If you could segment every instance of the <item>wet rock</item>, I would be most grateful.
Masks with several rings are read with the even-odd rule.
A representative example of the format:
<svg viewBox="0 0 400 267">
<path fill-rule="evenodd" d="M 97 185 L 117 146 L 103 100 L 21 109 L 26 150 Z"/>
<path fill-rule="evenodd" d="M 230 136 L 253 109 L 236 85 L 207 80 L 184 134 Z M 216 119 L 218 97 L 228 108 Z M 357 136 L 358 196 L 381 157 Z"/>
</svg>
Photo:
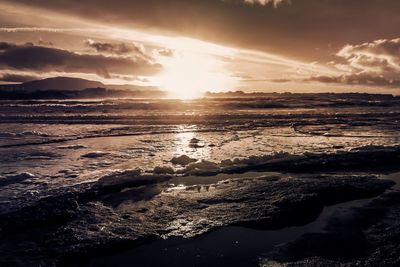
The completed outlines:
<svg viewBox="0 0 400 267">
<path fill-rule="evenodd" d="M 153 173 L 158 174 L 174 174 L 175 172 L 173 168 L 169 166 L 156 166 L 153 171 Z"/>
<path fill-rule="evenodd" d="M 173 164 L 185 166 L 189 164 L 197 161 L 197 159 L 190 158 L 189 156 L 185 155 L 180 155 L 182 156 L 172 158 L 170 162 Z"/>
<path fill-rule="evenodd" d="M 142 170 L 138 169 L 132 169 L 134 170 L 117 171 L 102 177 L 97 181 L 97 185 L 100 186 L 109 186 L 126 182 L 136 178 L 140 176 Z"/>
<path fill-rule="evenodd" d="M 187 165 L 185 169 L 180 171 L 183 173 L 187 170 L 187 174 L 208 175 L 218 172 L 227 173 L 238 173 L 257 170 L 261 171 L 278 171 L 304 173 L 315 173 L 323 171 L 359 171 L 363 172 L 370 171 L 381 172 L 386 173 L 392 171 L 400 170 L 399 160 L 400 161 L 400 146 L 384 147 L 368 146 L 355 149 L 348 151 L 340 151 L 330 154 L 306 153 L 302 155 L 294 155 L 284 152 L 277 152 L 269 155 L 253 156 L 246 158 L 236 158 L 233 160 L 224 160 L 219 163 L 208 171 L 201 167 L 201 163 L 194 163 Z M 193 170 L 197 168 L 197 172 Z"/>
<path fill-rule="evenodd" d="M 10 227 L 12 221 L 20 221 L 25 225 L 48 225 L 52 220 L 56 228 L 46 230 L 46 241 L 39 242 L 38 254 L 47 259 L 77 258 L 76 255 L 98 255 L 104 248 L 117 249 L 127 243 L 133 246 L 139 240 L 144 240 L 148 238 L 193 237 L 226 225 L 238 225 L 260 229 L 273 229 L 302 224 L 313 220 L 319 213 L 324 205 L 379 194 L 392 185 L 391 182 L 377 179 L 373 176 L 318 175 L 300 176 L 289 179 L 266 179 L 262 176 L 257 178 L 244 178 L 223 181 L 209 186 L 209 190 L 198 190 L 192 186 L 182 190 L 162 191 L 162 183 L 171 177 L 158 175 L 141 175 L 137 169 L 124 172 L 116 172 L 104 177 L 84 190 L 83 184 L 73 198 L 57 197 L 58 202 L 52 199 L 48 199 L 39 205 L 20 211 L 4 220 L 2 226 Z M 21 249 L 17 243 L 12 252 L 6 252 L 11 257 L 16 256 Z M 21 257 L 28 261 L 32 260 L 33 255 L 26 255 Z M 345 196 L 340 195 L 341 188 L 345 188 Z M 34 238 L 28 233 L 25 238 Z"/>
<path fill-rule="evenodd" d="M 16 174 L 17 175 L 0 176 L 0 187 L 5 186 L 12 184 L 19 183 L 26 180 L 34 178 L 36 176 L 28 172 L 22 172 L 24 173 Z"/>
<path fill-rule="evenodd" d="M 263 167 L 268 169 L 277 170 L 285 169 L 289 171 L 306 172 L 330 171 L 328 170 L 337 171 L 343 170 L 348 171 L 383 171 L 385 172 L 397 170 L 400 168 L 398 163 L 400 159 L 400 147 L 395 146 L 393 147 L 372 147 L 369 146 L 365 147 L 361 147 L 351 151 L 332 153 L 334 154 L 306 154 L 304 158 L 294 159 L 290 159 L 279 162 L 266 162 Z"/>
<path fill-rule="evenodd" d="M 142 175 L 140 169 L 134 169 L 136 170 L 118 171 L 113 173 L 105 176 L 101 178 L 88 190 L 93 196 L 90 197 L 94 198 L 101 195 L 113 193 L 123 193 L 120 191 L 132 188 L 153 185 L 159 183 L 169 180 L 171 176 L 164 174 Z"/>
<path fill-rule="evenodd" d="M 205 147 L 205 145 L 201 143 L 198 143 L 202 141 L 201 140 L 196 138 L 192 138 L 189 143 L 189 147 L 192 148 L 201 148 Z"/>
<path fill-rule="evenodd" d="M 44 226 L 48 226 L 48 225 L 65 223 L 77 217 L 79 210 L 79 206 L 75 198 L 71 197 L 66 197 L 62 198 L 56 197 L 48 197 L 40 200 L 33 205 L 14 212 L 5 214 L 0 216 L 0 226 L 2 230 L 18 229 L 22 227 L 27 230 L 33 227 Z"/>
<path fill-rule="evenodd" d="M 345 213 L 336 213 L 330 218 L 324 233 L 306 234 L 297 239 L 277 248 L 264 260 L 265 266 L 269 266 L 272 262 L 276 266 L 380 266 L 398 266 L 400 263 L 400 246 L 397 244 L 400 237 L 400 224 L 398 217 L 400 214 L 400 191 L 389 192 L 382 195 L 363 207 L 353 209 L 349 212 Z"/>
<path fill-rule="evenodd" d="M 197 174 L 210 175 L 218 173 L 220 170 L 220 168 L 218 164 L 214 162 L 205 160 L 201 160 L 203 161 L 192 163 L 188 165 L 182 170 L 179 172 L 186 174 Z"/>
<path fill-rule="evenodd" d="M 380 180 L 370 176 L 352 177 L 337 177 L 327 176 L 316 179 L 297 179 L 272 181 L 263 179 L 234 180 L 214 185 L 208 191 L 186 190 L 163 194 L 163 205 L 175 207 L 172 211 L 180 214 L 181 220 L 186 222 L 186 227 L 176 229 L 184 229 L 183 235 L 198 235 L 198 229 L 205 230 L 204 228 L 199 227 L 198 220 L 204 220 L 208 222 L 206 229 L 232 224 L 261 229 L 273 229 L 287 226 L 300 225 L 313 220 L 317 217 L 324 205 L 380 194 L 393 184 L 392 182 Z M 157 197 L 150 202 L 155 204 L 162 199 Z M 340 188 L 346 189 L 346 193 L 340 194 Z M 179 234 L 176 230 L 174 235 Z M 331 188 L 333 193 L 329 193 Z"/>
<path fill-rule="evenodd" d="M 97 158 L 106 156 L 110 154 L 109 152 L 99 151 L 93 151 L 95 152 L 91 152 L 81 155 L 82 158 Z"/>
<path fill-rule="evenodd" d="M 233 165 L 234 163 L 233 164 L 232 160 L 228 159 L 224 160 L 222 160 L 220 164 L 222 168 L 223 167 L 228 167 Z"/>
</svg>

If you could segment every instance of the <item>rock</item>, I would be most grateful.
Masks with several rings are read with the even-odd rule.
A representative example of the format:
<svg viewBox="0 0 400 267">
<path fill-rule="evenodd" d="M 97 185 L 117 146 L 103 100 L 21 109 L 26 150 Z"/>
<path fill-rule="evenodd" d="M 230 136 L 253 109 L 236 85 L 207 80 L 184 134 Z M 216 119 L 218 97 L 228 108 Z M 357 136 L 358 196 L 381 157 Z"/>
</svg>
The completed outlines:
<svg viewBox="0 0 400 267">
<path fill-rule="evenodd" d="M 156 166 L 153 171 L 153 173 L 158 174 L 174 174 L 175 172 L 173 168 L 169 166 Z"/>
<path fill-rule="evenodd" d="M 196 138 L 192 138 L 189 143 L 189 147 L 192 148 L 202 148 L 206 145 L 202 144 L 199 144 L 200 141 L 202 141 Z"/>
<path fill-rule="evenodd" d="M 170 161 L 173 164 L 185 166 L 193 162 L 195 162 L 198 160 L 196 159 L 188 157 L 190 156 L 184 155 L 180 155 L 182 156 L 172 158 Z"/>
<path fill-rule="evenodd" d="M 306 234 L 294 240 L 275 248 L 263 261 L 267 267 L 269 263 L 275 262 L 275 266 L 372 266 L 399 266 L 400 262 L 400 248 L 398 244 L 398 239 L 400 236 L 400 221 L 397 219 L 400 214 L 400 191 L 388 191 L 372 201 L 368 204 L 362 207 L 348 211 L 338 212 L 334 213 L 328 220 L 327 226 L 322 233 L 318 233 Z"/>
<path fill-rule="evenodd" d="M 93 151 L 95 152 L 91 152 L 81 155 L 81 157 L 86 158 L 97 158 L 106 156 L 110 154 L 109 152 L 97 151 Z"/>
<path fill-rule="evenodd" d="M 181 173 L 188 174 L 216 174 L 220 169 L 219 165 L 217 163 L 205 160 L 203 160 L 201 161 L 196 163 L 192 163 L 188 165 L 182 170 L 181 169 Z"/>
<path fill-rule="evenodd" d="M 16 174 L 17 175 L 0 176 L 0 187 L 12 184 L 19 183 L 26 180 L 34 178 L 36 176 L 28 172 L 22 172 L 24 173 Z"/>
<path fill-rule="evenodd" d="M 131 180 L 135 178 L 135 177 L 139 177 L 141 173 L 141 169 L 132 169 L 134 170 L 117 171 L 102 177 L 97 181 L 97 185 L 102 186 L 109 186 L 126 182 Z"/>
<path fill-rule="evenodd" d="M 74 197 L 63 196 L 65 197 L 48 197 L 41 199 L 33 205 L 14 212 L 3 215 L 0 218 L 0 227 L 3 229 L 17 229 L 21 227 L 28 227 L 47 226 L 58 223 L 65 223 L 77 217 L 79 205 Z"/>
</svg>

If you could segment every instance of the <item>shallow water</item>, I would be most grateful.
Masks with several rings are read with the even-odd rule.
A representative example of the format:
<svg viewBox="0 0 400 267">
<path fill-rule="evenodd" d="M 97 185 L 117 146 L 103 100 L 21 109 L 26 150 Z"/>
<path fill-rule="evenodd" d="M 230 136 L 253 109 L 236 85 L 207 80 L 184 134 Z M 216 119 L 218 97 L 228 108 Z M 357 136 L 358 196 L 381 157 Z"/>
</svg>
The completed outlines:
<svg viewBox="0 0 400 267">
<path fill-rule="evenodd" d="M 160 100 L 36 101 L 0 101 L 0 176 L 12 176 L 27 172 L 31 173 L 35 178 L 25 180 L 22 187 L 18 182 L 1 189 L 0 201 L 11 201 L 28 193 L 35 195 L 46 195 L 49 189 L 92 181 L 113 171 L 140 168 L 143 172 L 152 173 L 157 166 L 173 168 L 177 172 L 185 172 L 183 166 L 171 164 L 170 160 L 181 155 L 186 155 L 198 161 L 204 160 L 219 163 L 224 160 L 244 159 L 254 156 L 288 153 L 292 155 L 302 155 L 306 153 L 328 154 L 366 146 L 395 146 L 400 144 L 399 124 L 400 110 L 397 100 L 391 100 L 383 105 L 363 104 L 342 105 L 343 99 L 333 101 L 319 100 L 303 100 L 303 104 L 290 98 L 272 101 L 285 103 L 282 108 L 264 108 L 261 104 L 272 100 L 207 100 L 185 101 Z"/>
<path fill-rule="evenodd" d="M 69 222 L 57 229 L 79 239 L 72 246 L 105 240 L 110 243 L 113 238 L 133 239 L 156 233 L 169 239 L 146 244 L 131 251 L 125 251 L 113 256 L 94 260 L 96 264 L 139 261 L 142 266 L 160 265 L 165 262 L 179 266 L 206 265 L 212 261 L 218 265 L 257 264 L 259 259 L 273 247 L 308 232 L 323 230 L 325 219 L 336 211 L 365 204 L 365 200 L 339 204 L 325 209 L 315 222 L 303 226 L 286 228 L 275 231 L 261 231 L 235 226 L 224 227 L 204 235 L 198 235 L 219 227 L 248 219 L 240 209 L 244 207 L 251 218 L 256 220 L 277 209 L 272 204 L 285 198 L 294 201 L 305 194 L 303 190 L 317 190 L 322 186 L 335 186 L 355 181 L 355 187 L 362 186 L 363 179 L 376 174 L 373 169 L 352 171 L 346 171 L 346 164 L 358 164 L 375 157 L 382 164 L 379 157 L 399 152 L 400 138 L 399 130 L 400 106 L 396 99 L 379 105 L 348 99 L 346 105 L 342 105 L 343 100 L 307 100 L 303 102 L 288 98 L 279 100 L 285 104 L 280 108 L 265 108 L 265 100 L 200 100 L 187 102 L 166 100 L 55 101 L 0 101 L 0 215 L 19 211 L 49 197 L 62 198 L 70 194 L 84 200 L 88 191 L 112 185 L 121 189 L 78 203 L 86 212 L 84 218 Z M 289 166 L 303 162 L 310 158 L 322 167 L 328 160 L 345 159 L 344 165 L 333 164 L 333 169 L 319 173 L 307 166 L 295 175 L 285 172 L 285 163 Z M 270 166 L 281 165 L 277 172 L 262 168 L 266 164 Z M 63 249 L 65 240 L 54 240 Z M 187 163 L 176 160 L 185 155 Z M 132 175 L 138 168 L 141 175 Z M 182 239 L 186 236 L 198 236 L 191 239 Z M 201 214 L 206 207 L 208 214 Z"/>
</svg>

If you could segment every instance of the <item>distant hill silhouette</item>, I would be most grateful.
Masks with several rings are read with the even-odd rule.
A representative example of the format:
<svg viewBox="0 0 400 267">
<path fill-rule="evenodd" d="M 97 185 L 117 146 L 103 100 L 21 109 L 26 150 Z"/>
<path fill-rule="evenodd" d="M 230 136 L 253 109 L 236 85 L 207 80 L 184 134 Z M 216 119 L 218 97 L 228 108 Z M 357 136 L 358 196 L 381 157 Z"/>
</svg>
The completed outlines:
<svg viewBox="0 0 400 267">
<path fill-rule="evenodd" d="M 63 91 L 68 90 L 82 90 L 87 88 L 106 87 L 103 83 L 97 81 L 93 81 L 79 78 L 63 77 L 55 77 L 53 78 L 49 78 L 41 80 L 38 80 L 22 83 L 21 86 L 25 91 L 34 91 L 61 90 Z"/>
<path fill-rule="evenodd" d="M 53 77 L 40 80 L 37 80 L 26 82 L 19 84 L 0 84 L 0 89 L 12 91 L 18 90 L 27 92 L 46 91 L 78 91 L 89 88 L 103 88 L 121 90 L 158 90 L 158 88 L 149 86 L 142 86 L 126 84 L 105 84 L 101 82 L 84 79 L 80 78 L 66 77 Z"/>
<path fill-rule="evenodd" d="M 79 78 L 63 77 L 55 77 L 39 80 L 31 81 L 19 84 L 0 84 L 0 99 L 59 99 L 100 98 L 159 98 L 166 97 L 166 92 L 161 91 L 154 87 L 139 86 L 133 85 L 107 85 L 97 81 L 93 81 Z"/>
</svg>

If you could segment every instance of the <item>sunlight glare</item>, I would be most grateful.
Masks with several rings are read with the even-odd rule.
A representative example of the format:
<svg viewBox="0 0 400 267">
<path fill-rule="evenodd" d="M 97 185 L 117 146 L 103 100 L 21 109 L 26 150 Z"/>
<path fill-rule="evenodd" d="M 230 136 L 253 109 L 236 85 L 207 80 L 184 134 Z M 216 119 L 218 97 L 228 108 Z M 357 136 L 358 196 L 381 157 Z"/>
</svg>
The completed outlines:
<svg viewBox="0 0 400 267">
<path fill-rule="evenodd" d="M 216 51 L 205 51 L 205 48 L 199 45 L 198 52 L 194 51 L 196 48 L 192 42 L 186 48 L 179 46 L 174 46 L 180 48 L 171 56 L 160 56 L 159 61 L 164 66 L 164 71 L 154 79 L 161 89 L 166 90 L 171 98 L 184 99 L 191 99 L 201 97 L 204 92 L 209 91 L 221 91 L 230 89 L 234 86 L 235 80 L 226 68 L 226 62 L 224 62 L 225 57 L 212 54 Z M 226 51 L 226 56 L 230 55 L 230 51 Z"/>
</svg>

